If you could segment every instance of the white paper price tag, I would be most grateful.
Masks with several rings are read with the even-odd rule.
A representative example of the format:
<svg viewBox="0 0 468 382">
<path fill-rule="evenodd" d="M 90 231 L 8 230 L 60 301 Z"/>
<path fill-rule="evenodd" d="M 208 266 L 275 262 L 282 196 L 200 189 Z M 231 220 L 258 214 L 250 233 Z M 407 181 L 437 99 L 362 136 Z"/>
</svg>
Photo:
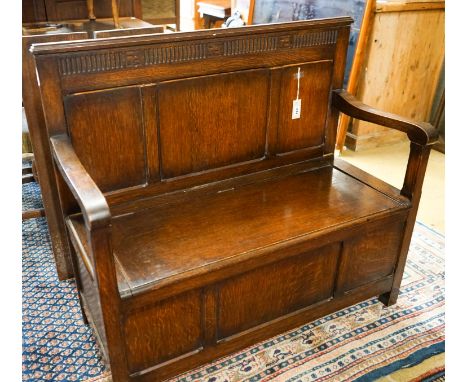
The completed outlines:
<svg viewBox="0 0 468 382">
<path fill-rule="evenodd" d="M 301 99 L 295 99 L 294 101 L 293 99 L 292 115 L 292 119 L 299 119 L 301 114 Z"/>
</svg>

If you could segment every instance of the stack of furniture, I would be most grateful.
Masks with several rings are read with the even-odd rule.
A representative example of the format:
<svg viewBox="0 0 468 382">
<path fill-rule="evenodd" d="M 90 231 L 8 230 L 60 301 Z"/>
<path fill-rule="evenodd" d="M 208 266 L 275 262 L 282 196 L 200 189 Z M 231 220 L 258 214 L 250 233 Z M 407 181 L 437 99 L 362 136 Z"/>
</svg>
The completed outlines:
<svg viewBox="0 0 468 382">
<path fill-rule="evenodd" d="M 445 39 L 445 0 L 436 0 L 429 2 L 413 0 L 399 1 L 383 1 L 367 0 L 374 5 L 369 20 L 369 30 L 366 36 L 365 48 L 361 53 L 358 70 L 359 74 L 356 78 L 356 87 L 352 90 L 357 98 L 368 104 L 409 118 L 421 120 L 430 120 L 434 102 L 437 98 L 437 89 L 444 61 Z M 344 123 L 340 124 L 340 131 L 336 147 L 341 150 L 344 144 L 350 149 L 357 151 L 405 141 L 404 134 L 384 129 L 376 124 L 355 120 L 344 119 Z"/>
<path fill-rule="evenodd" d="M 208 29 L 212 28 L 217 23 L 221 23 L 225 21 L 231 14 L 231 0 L 208 0 L 204 1 L 197 1 L 196 6 L 198 7 L 197 11 L 203 21 L 203 28 Z M 199 29 L 202 27 L 199 25 L 194 29 Z M 197 16 L 195 18 L 197 21 Z"/>
</svg>

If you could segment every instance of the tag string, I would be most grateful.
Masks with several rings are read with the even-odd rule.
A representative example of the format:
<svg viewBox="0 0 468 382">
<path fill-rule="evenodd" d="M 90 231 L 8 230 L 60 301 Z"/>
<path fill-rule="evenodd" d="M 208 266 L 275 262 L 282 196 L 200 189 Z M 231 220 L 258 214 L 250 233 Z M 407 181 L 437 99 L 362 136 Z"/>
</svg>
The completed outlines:
<svg viewBox="0 0 468 382">
<path fill-rule="evenodd" d="M 300 99 L 299 98 L 300 86 L 300 67 L 298 67 L 297 78 L 297 89 L 296 100 Z"/>
</svg>

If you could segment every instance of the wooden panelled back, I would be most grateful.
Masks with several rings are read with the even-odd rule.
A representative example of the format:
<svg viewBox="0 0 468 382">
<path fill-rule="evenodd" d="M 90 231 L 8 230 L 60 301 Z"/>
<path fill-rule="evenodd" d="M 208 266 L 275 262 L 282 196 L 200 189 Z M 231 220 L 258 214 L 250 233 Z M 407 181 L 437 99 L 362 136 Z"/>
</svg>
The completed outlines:
<svg viewBox="0 0 468 382">
<path fill-rule="evenodd" d="M 342 86 L 349 30 L 350 18 L 331 19 L 164 35 L 151 35 L 95 41 L 34 45 L 34 51 L 49 135 L 67 134 L 86 169 L 111 202 L 120 202 L 138 197 L 196 186 L 205 183 L 333 154 L 337 118 L 330 108 L 331 90 Z M 293 100 L 301 99 L 300 118 L 292 118 Z"/>
</svg>

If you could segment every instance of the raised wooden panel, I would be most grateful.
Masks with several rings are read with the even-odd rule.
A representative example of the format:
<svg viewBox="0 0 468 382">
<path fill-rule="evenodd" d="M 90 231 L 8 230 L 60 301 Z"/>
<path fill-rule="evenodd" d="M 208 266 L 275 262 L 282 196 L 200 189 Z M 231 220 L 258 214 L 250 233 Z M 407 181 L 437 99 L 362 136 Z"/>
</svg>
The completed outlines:
<svg viewBox="0 0 468 382">
<path fill-rule="evenodd" d="M 85 0 L 45 0 L 45 4 L 47 16 L 47 20 L 59 20 L 82 19 L 87 19 L 88 17 L 87 5 Z M 100 1 L 94 1 L 94 11 L 97 18 L 110 17 L 112 16 L 111 0 L 102 0 Z M 119 17 L 130 16 L 139 16 L 136 11 L 134 2 L 136 0 L 118 0 L 119 10 Z"/>
<path fill-rule="evenodd" d="M 218 333 L 220 338 L 227 337 L 328 298 L 332 296 L 337 260 L 340 249 L 340 243 L 321 248 L 310 253 L 302 254 L 244 274 L 240 276 L 229 280 L 219 287 L 219 304 Z"/>
<path fill-rule="evenodd" d="M 404 228 L 404 222 L 398 221 L 388 225 L 382 226 L 369 232 L 363 232 L 358 236 L 344 242 L 343 253 L 341 260 L 340 272 L 337 282 L 337 292 L 345 292 L 390 275 L 393 271 L 400 249 Z"/>
<path fill-rule="evenodd" d="M 331 60 L 327 60 L 297 66 L 293 66 L 283 69 L 281 81 L 281 89 L 279 113 L 278 142 L 278 152 L 282 153 L 317 146 L 323 144 L 325 127 L 328 109 L 332 70 L 333 66 Z M 298 68 L 300 68 L 299 99 L 301 99 L 301 109 L 300 118 L 292 119 L 292 112 L 293 102 L 297 96 L 298 82 L 297 78 Z"/>
<path fill-rule="evenodd" d="M 198 289 L 160 302 L 147 308 L 137 310 L 128 315 L 125 321 L 124 328 L 128 364 L 131 372 L 138 372 L 172 358 L 195 351 L 202 347 L 202 296 Z"/>
<path fill-rule="evenodd" d="M 228 165 L 262 158 L 265 153 L 269 80 L 268 70 L 253 70 L 229 74 L 224 74 L 167 82 L 160 85 L 159 92 L 159 110 L 162 168 L 163 177 L 169 178 Z"/>
<path fill-rule="evenodd" d="M 136 87 L 120 88 L 95 92 L 75 94 L 65 97 L 64 102 L 69 132 L 75 151 L 92 178 L 103 191 L 109 191 L 144 184 L 146 180 L 145 149 L 140 89 Z"/>
</svg>

